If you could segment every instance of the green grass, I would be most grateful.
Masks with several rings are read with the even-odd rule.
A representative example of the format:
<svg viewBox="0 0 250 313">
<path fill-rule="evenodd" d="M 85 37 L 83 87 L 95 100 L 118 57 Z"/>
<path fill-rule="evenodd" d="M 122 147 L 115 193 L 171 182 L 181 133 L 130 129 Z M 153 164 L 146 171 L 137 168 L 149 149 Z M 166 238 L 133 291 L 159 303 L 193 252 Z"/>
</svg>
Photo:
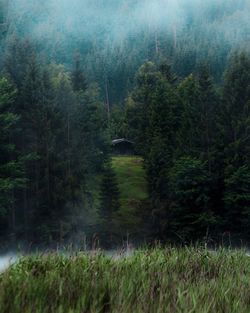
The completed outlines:
<svg viewBox="0 0 250 313">
<path fill-rule="evenodd" d="M 142 201 L 148 199 L 147 188 L 147 183 L 145 177 L 145 171 L 143 167 L 143 158 L 136 156 L 118 156 L 112 158 L 112 164 L 117 176 L 118 185 L 120 192 L 120 202 L 121 206 L 116 218 L 119 222 L 120 232 L 124 237 L 128 233 L 136 236 L 138 231 L 138 227 L 141 223 L 140 217 L 137 213 L 140 208 Z"/>
<path fill-rule="evenodd" d="M 250 258 L 242 251 L 237 252 L 221 250 L 214 253 L 200 248 L 167 248 L 139 251 L 128 257 L 115 260 L 103 255 L 91 256 L 81 254 L 70 257 L 56 255 L 34 256 L 22 258 L 19 262 L 4 273 L 0 275 L 0 313 L 136 313 L 250 313 Z"/>
<path fill-rule="evenodd" d="M 122 208 L 129 208 L 139 201 L 147 199 L 147 186 L 145 178 L 145 172 L 143 168 L 143 159 L 139 157 L 133 156 L 119 156 L 117 157 L 113 157 L 112 160 L 113 167 L 117 175 L 121 198 L 120 199 Z"/>
</svg>

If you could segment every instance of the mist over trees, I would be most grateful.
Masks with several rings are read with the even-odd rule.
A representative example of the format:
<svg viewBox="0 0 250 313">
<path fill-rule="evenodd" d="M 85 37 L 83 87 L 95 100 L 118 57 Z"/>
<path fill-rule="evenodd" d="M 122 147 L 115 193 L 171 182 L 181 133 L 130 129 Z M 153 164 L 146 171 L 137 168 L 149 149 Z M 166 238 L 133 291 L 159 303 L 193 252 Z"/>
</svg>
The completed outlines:
<svg viewBox="0 0 250 313">
<path fill-rule="evenodd" d="M 169 0 L 137 1 L 121 0 L 95 1 L 65 0 L 61 1 L 47 0 L 40 2 L 29 0 L 10 0 L 5 2 L 8 7 L 7 20 L 8 22 L 6 48 L 15 36 L 29 39 L 34 42 L 37 50 L 45 62 L 54 62 L 66 65 L 68 69 L 72 69 L 72 57 L 77 49 L 84 60 L 84 69 L 89 80 L 98 82 L 101 89 L 101 94 L 104 100 L 108 89 L 110 103 L 114 104 L 123 102 L 128 90 L 133 89 L 134 77 L 136 71 L 145 61 L 150 60 L 157 62 L 164 57 L 172 64 L 174 70 L 179 76 L 184 77 L 190 74 L 202 60 L 209 61 L 211 71 L 217 82 L 220 82 L 229 57 L 238 49 L 249 49 L 249 2 L 245 0 L 236 1 L 232 0 L 207 1 L 197 0 Z"/>
<path fill-rule="evenodd" d="M 247 0 L 235 1 L 168 0 L 142 1 L 95 1 L 65 0 L 61 1 L 8 0 L 0 2 L 0 134 L 0 242 L 50 244 L 80 241 L 86 235 L 106 243 L 117 242 L 128 235 L 128 230 L 136 234 L 137 240 L 170 240 L 183 242 L 202 240 L 206 237 L 217 238 L 226 233 L 232 233 L 235 237 L 249 239 L 250 211 L 250 133 L 250 68 L 249 45 L 250 27 L 249 20 L 250 8 Z M 149 198 L 137 204 L 135 216 L 121 211 L 120 196 L 116 175 L 112 166 L 111 141 L 115 138 L 126 138 L 135 142 L 136 153 L 143 157 Z M 121 216 L 126 218 L 129 229 L 122 228 Z"/>
</svg>

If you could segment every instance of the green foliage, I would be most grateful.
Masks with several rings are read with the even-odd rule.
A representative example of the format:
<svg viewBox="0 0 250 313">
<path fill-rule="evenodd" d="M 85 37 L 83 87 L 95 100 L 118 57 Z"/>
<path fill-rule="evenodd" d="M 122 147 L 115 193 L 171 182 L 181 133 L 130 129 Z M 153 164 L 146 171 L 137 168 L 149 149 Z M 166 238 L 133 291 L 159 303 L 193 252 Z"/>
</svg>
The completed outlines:
<svg viewBox="0 0 250 313">
<path fill-rule="evenodd" d="M 100 206 L 99 213 L 100 211 L 101 224 L 102 238 L 112 244 L 112 234 L 116 233 L 115 230 L 115 215 L 120 207 L 120 193 L 118 185 L 117 180 L 116 174 L 110 162 L 105 164 L 105 166 L 100 187 Z"/>
<path fill-rule="evenodd" d="M 22 187 L 24 182 L 22 170 L 23 172 L 22 164 L 17 154 L 17 153 L 13 138 L 16 125 L 18 121 L 18 116 L 13 113 L 13 105 L 16 95 L 16 91 L 7 79 L 2 77 L 0 80 L 0 151 L 0 222 L 1 230 L 4 230 L 15 227 L 12 220 L 12 227 L 8 221 L 15 206 L 15 202 L 14 193 L 17 189 Z M 3 231 L 1 231 L 0 234 L 3 235 Z"/>
<path fill-rule="evenodd" d="M 122 236 L 127 232 L 157 239 L 179 238 L 186 241 L 200 238 L 207 234 L 217 236 L 225 230 L 248 236 L 249 208 L 248 192 L 249 184 L 248 170 L 250 166 L 249 118 L 250 92 L 250 58 L 244 53 L 233 56 L 225 74 L 224 83 L 217 87 L 211 74 L 215 63 L 197 62 L 201 57 L 190 60 L 191 51 L 187 51 L 189 64 L 180 66 L 177 61 L 183 54 L 178 50 L 181 46 L 176 36 L 174 45 L 160 44 L 164 36 L 160 30 L 154 29 L 153 40 L 149 39 L 152 33 L 144 34 L 141 39 L 151 43 L 146 50 L 155 50 L 156 55 L 140 49 L 145 45 L 138 41 L 140 56 L 123 55 L 125 50 L 118 51 L 114 48 L 102 54 L 97 47 L 94 54 L 81 50 L 75 56 L 73 67 L 49 63 L 41 58 L 37 40 L 32 43 L 19 37 L 8 37 L 5 58 L 5 78 L 0 80 L 0 127 L 1 131 L 0 146 L 0 201 L 3 235 L 9 234 L 36 243 L 47 242 L 52 243 L 70 240 L 72 233 L 80 238 L 86 233 L 90 236 L 98 232 L 98 225 L 102 220 L 102 227 L 110 234 L 116 233 Z M 135 141 L 135 151 L 141 157 L 113 159 L 113 169 L 110 158 L 111 138 L 126 138 Z M 178 77 L 171 68 L 179 68 L 179 72 L 191 74 L 185 78 Z M 136 63 L 139 68 L 134 84 L 131 76 Z M 115 98 L 119 104 L 121 96 L 125 102 L 125 106 L 111 106 Z M 119 61 L 110 62 L 111 55 L 122 56 Z M 142 160 L 143 164 L 131 165 L 134 159 Z M 141 65 L 142 58 L 151 60 Z M 107 104 L 111 110 L 107 115 Z M 130 89 L 133 84 L 133 90 L 125 95 Z"/>
<path fill-rule="evenodd" d="M 225 75 L 225 83 L 220 93 L 216 90 L 207 64 L 201 64 L 194 75 L 190 75 L 179 83 L 168 64 L 156 66 L 149 61 L 138 70 L 138 82 L 127 103 L 126 114 L 128 133 L 131 139 L 138 143 L 138 147 L 145 160 L 145 167 L 151 203 L 151 211 L 153 218 L 153 234 L 164 240 L 169 237 L 178 237 L 182 240 L 200 238 L 210 232 L 215 235 L 228 229 L 245 237 L 249 218 L 248 213 L 249 201 L 247 192 L 248 188 L 249 148 L 249 105 L 250 101 L 249 86 L 249 57 L 245 54 L 235 55 Z M 233 225 L 235 220 L 239 221 Z"/>
<path fill-rule="evenodd" d="M 82 69 L 81 68 L 81 64 L 80 55 L 78 54 L 75 55 L 74 64 L 74 68 L 72 72 L 72 83 L 74 91 L 78 92 L 81 91 L 85 91 L 87 88 L 87 82 Z"/>
<path fill-rule="evenodd" d="M 207 166 L 197 159 L 193 159 L 189 157 L 185 157 L 177 160 L 172 168 L 169 177 L 169 182 L 171 193 L 170 201 L 171 201 L 170 207 L 172 219 L 170 222 L 176 227 L 175 231 L 183 238 L 197 237 L 201 238 L 206 235 L 208 229 L 215 224 L 216 220 L 210 206 L 210 189 L 211 179 L 210 179 Z"/>
<path fill-rule="evenodd" d="M 239 54 L 234 57 L 225 75 L 225 84 L 223 90 L 223 99 L 224 104 L 222 108 L 225 117 L 222 120 L 222 132 L 226 145 L 226 162 L 228 165 L 232 164 L 237 167 L 238 167 L 245 163 L 249 165 L 250 127 L 249 129 L 250 107 L 250 59 L 244 54 Z"/>
<path fill-rule="evenodd" d="M 10 46 L 6 66 L 7 74 L 15 84 L 17 89 L 16 99 L 13 104 L 13 112 L 19 116 L 18 128 L 21 130 L 14 139 L 18 153 L 21 157 L 25 164 L 24 173 L 26 180 L 24 190 L 12 195 L 20 208 L 18 214 L 13 214 L 19 226 L 14 232 L 21 238 L 38 243 L 43 242 L 50 243 L 67 240 L 73 230 L 83 232 L 82 228 L 88 223 L 93 222 L 94 216 L 96 221 L 96 209 L 92 207 L 94 191 L 89 188 L 102 171 L 109 149 L 106 138 L 106 132 L 107 124 L 104 110 L 99 98 L 98 88 L 94 84 L 77 88 L 73 84 L 83 84 L 78 72 L 81 71 L 77 62 L 75 71 L 72 75 L 62 66 L 55 65 L 43 66 L 34 51 L 31 54 L 29 48 L 24 55 L 24 49 L 29 47 L 29 43 L 16 40 Z M 1 98 L 6 97 L 5 93 L 1 92 Z M 87 212 L 90 207 L 94 212 Z"/>
<path fill-rule="evenodd" d="M 226 212 L 227 223 L 232 232 L 243 232 L 249 236 L 250 210 L 250 172 L 248 167 L 245 165 L 226 175 L 225 180 L 225 193 L 224 197 Z"/>
</svg>

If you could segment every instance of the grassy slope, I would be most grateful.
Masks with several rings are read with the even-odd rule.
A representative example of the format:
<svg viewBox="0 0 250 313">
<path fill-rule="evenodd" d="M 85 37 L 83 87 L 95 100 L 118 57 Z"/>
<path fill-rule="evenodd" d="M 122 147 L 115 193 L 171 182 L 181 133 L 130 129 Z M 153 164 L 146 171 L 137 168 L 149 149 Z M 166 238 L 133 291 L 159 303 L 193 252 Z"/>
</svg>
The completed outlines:
<svg viewBox="0 0 250 313">
<path fill-rule="evenodd" d="M 0 276 L 0 313 L 109 313 L 232 313 L 250 313 L 250 307 L 249 295 L 250 289 L 250 258 L 243 252 L 236 252 L 223 250 L 213 253 L 206 250 L 196 248 L 182 249 L 168 248 L 137 252 L 134 255 L 116 260 L 103 256 L 94 256 L 80 255 L 69 258 L 56 255 L 27 257 L 23 259 L 17 264 Z"/>
<path fill-rule="evenodd" d="M 145 178 L 145 172 L 143 168 L 143 162 L 142 158 L 135 156 L 118 156 L 112 158 L 113 167 L 116 173 L 120 192 L 120 198 L 121 208 L 119 214 L 123 224 L 129 229 L 132 225 L 136 225 L 138 221 L 136 217 L 136 211 L 139 203 L 143 200 L 147 199 L 147 186 Z"/>
<path fill-rule="evenodd" d="M 121 201 L 122 207 L 129 207 L 130 203 L 133 203 L 133 201 L 138 201 L 143 200 L 147 198 L 147 188 L 145 178 L 145 173 L 143 167 L 143 162 L 142 158 L 134 156 L 120 156 L 118 157 L 113 157 L 112 160 L 113 167 L 117 175 L 119 187 L 121 194 Z"/>
</svg>

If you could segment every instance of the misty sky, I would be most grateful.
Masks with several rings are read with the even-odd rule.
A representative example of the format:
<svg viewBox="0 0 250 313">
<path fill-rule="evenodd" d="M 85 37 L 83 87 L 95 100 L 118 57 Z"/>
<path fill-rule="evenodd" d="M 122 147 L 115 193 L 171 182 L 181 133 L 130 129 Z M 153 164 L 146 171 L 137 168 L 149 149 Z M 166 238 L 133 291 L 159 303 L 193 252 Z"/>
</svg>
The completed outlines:
<svg viewBox="0 0 250 313">
<path fill-rule="evenodd" d="M 73 36 L 79 36 L 90 35 L 97 32 L 104 32 L 110 34 L 113 38 L 118 38 L 133 32 L 139 31 L 143 28 L 155 28 L 168 29 L 174 25 L 179 31 L 190 22 L 194 22 L 204 24 L 206 23 L 220 31 L 225 31 L 233 37 L 235 32 L 249 32 L 250 8 L 250 1 L 246 0 L 155 0 L 104 0 L 46 0 L 42 1 L 32 0 L 10 0 L 9 15 L 14 22 L 14 27 L 15 31 L 20 32 L 35 36 L 48 36 L 52 33 L 60 33 L 69 34 Z M 222 7 L 225 14 L 218 14 L 218 9 Z"/>
</svg>

